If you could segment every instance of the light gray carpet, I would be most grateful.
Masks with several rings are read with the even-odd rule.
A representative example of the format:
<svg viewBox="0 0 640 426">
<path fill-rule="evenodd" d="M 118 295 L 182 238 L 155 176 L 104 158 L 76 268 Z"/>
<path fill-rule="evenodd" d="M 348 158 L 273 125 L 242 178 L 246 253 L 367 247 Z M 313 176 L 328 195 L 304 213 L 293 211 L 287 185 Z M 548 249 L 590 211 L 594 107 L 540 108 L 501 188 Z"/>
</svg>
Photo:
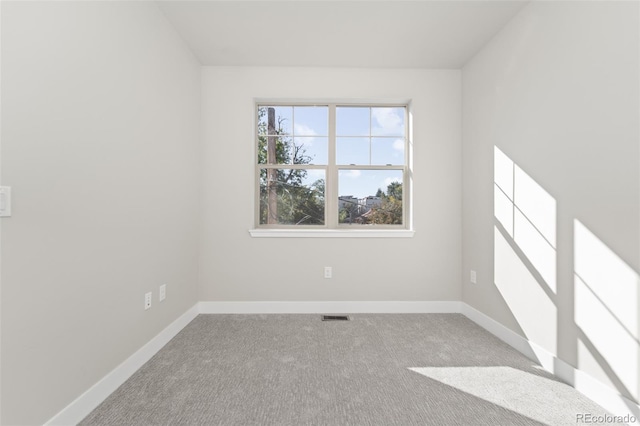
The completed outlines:
<svg viewBox="0 0 640 426">
<path fill-rule="evenodd" d="M 355 314 L 350 322 L 320 322 L 320 315 L 200 315 L 83 421 L 82 425 L 449 425 L 575 425 L 578 413 L 607 414 L 603 409 L 570 387 L 559 382 L 532 362 L 460 314 L 407 314 L 401 315 Z"/>
</svg>

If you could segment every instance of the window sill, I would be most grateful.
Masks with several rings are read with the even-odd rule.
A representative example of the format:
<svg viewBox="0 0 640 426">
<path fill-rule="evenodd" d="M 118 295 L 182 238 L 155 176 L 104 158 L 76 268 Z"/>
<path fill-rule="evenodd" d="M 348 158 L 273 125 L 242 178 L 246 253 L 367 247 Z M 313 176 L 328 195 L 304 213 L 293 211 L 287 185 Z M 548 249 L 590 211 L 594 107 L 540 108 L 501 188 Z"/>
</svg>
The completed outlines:
<svg viewBox="0 0 640 426">
<path fill-rule="evenodd" d="M 403 229 L 401 230 L 386 229 L 374 230 L 350 230 L 334 229 L 330 230 L 324 229 L 320 230 L 306 229 L 252 229 L 248 231 L 253 238 L 412 238 L 416 231 Z"/>
</svg>

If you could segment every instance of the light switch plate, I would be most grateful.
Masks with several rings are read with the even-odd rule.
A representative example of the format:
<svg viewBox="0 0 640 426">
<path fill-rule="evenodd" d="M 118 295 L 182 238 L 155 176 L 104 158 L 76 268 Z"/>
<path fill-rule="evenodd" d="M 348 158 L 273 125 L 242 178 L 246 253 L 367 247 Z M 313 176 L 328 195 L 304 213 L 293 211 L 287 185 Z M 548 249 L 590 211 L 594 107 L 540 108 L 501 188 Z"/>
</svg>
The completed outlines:
<svg viewBox="0 0 640 426">
<path fill-rule="evenodd" d="M 0 186 L 0 217 L 11 217 L 11 187 L 5 186 Z"/>
<path fill-rule="evenodd" d="M 166 284 L 164 284 L 159 287 L 159 301 L 164 301 L 166 297 Z"/>
</svg>

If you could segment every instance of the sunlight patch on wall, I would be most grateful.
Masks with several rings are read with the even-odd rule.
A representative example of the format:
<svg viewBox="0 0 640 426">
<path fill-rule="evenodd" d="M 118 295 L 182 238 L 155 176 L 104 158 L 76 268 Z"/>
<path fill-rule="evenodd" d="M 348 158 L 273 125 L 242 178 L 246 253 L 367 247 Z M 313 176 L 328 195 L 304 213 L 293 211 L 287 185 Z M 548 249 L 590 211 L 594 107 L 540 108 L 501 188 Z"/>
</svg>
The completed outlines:
<svg viewBox="0 0 640 426">
<path fill-rule="evenodd" d="M 576 399 L 576 391 L 566 384 L 531 373 L 505 366 L 491 366 L 489 367 L 442 367 L 410 368 L 410 370 L 517 413 L 545 424 L 554 425 L 576 424 L 576 413 L 584 412 L 584 407 Z M 572 406 L 568 401 L 572 402 L 577 406 Z"/>
<path fill-rule="evenodd" d="M 620 391 L 637 400 L 640 394 L 639 381 L 640 346 L 639 339 L 639 317 L 638 313 L 640 276 L 579 221 L 574 220 L 574 247 L 575 321 L 584 334 L 585 339 L 578 347 L 578 367 L 592 370 L 594 361 L 599 363 L 600 379 L 613 385 Z"/>
<path fill-rule="evenodd" d="M 525 335 L 526 338 L 535 342 L 553 354 L 557 354 L 557 309 L 555 305 L 541 286 L 537 279 L 520 257 L 513 249 L 507 239 L 496 225 L 494 229 L 494 282 Z"/>
<path fill-rule="evenodd" d="M 556 287 L 556 200 L 496 146 L 494 148 L 494 215 L 540 275 L 548 287 L 555 293 Z"/>
<path fill-rule="evenodd" d="M 494 216 L 500 225 L 496 224 L 494 228 L 494 282 L 526 337 L 536 342 L 555 355 L 557 347 L 557 308 L 552 298 L 556 291 L 556 201 L 538 184 L 506 155 L 498 147 L 494 147 Z"/>
</svg>

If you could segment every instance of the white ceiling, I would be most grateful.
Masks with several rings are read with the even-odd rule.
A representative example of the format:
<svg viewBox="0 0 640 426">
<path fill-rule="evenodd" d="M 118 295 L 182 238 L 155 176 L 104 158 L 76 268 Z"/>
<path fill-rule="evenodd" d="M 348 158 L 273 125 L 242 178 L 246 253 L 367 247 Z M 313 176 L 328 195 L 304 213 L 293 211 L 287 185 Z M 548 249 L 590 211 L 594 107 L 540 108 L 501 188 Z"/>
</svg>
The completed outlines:
<svg viewBox="0 0 640 426">
<path fill-rule="evenodd" d="M 522 0 L 512 1 L 459 1 L 455 0 L 441 1 L 420 0 L 416 1 L 334 1 L 328 0 L 298 1 L 187 1 L 158 1 L 167 17 L 204 65 L 265 66 L 381 67 L 386 68 L 459 68 L 490 40 L 527 2 Z"/>
</svg>

